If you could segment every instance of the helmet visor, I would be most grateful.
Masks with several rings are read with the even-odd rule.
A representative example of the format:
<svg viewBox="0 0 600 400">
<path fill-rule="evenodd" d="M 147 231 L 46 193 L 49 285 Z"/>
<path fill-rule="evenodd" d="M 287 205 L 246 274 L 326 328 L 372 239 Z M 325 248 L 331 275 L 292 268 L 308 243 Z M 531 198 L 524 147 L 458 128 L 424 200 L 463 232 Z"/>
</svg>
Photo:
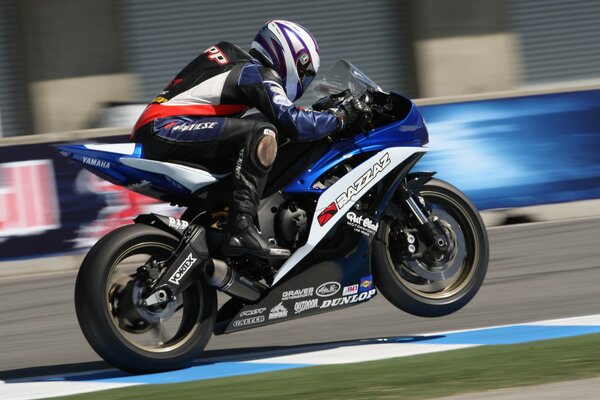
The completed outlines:
<svg viewBox="0 0 600 400">
<path fill-rule="evenodd" d="M 303 53 L 297 58 L 296 67 L 302 88 L 303 92 L 308 87 L 313 80 L 316 75 L 316 72 L 311 61 L 311 59 L 308 53 Z"/>
<path fill-rule="evenodd" d="M 301 83 L 303 90 L 306 90 L 307 88 L 311 83 L 314 79 L 316 75 L 315 72 L 311 70 L 307 70 L 305 74 L 301 77 Z"/>
</svg>

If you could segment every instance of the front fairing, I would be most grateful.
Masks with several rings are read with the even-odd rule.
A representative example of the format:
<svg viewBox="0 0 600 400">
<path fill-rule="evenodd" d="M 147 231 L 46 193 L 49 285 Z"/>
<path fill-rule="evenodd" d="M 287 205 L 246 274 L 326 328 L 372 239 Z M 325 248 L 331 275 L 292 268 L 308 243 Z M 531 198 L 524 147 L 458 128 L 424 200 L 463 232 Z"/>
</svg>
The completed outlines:
<svg viewBox="0 0 600 400">
<path fill-rule="evenodd" d="M 428 133 L 422 116 L 417 106 L 410 100 L 396 93 L 390 93 L 393 102 L 398 104 L 398 110 L 403 109 L 405 116 L 392 122 L 375 128 L 363 134 L 359 134 L 351 138 L 341 138 L 336 140 L 322 157 L 296 179 L 287 186 L 284 192 L 289 193 L 321 193 L 326 189 L 315 187 L 315 183 L 328 171 L 347 160 L 360 154 L 373 153 L 391 147 L 421 147 L 428 143 Z"/>
<path fill-rule="evenodd" d="M 357 146 L 361 147 L 362 151 L 365 152 L 380 150 L 387 147 L 406 147 L 423 146 L 429 142 L 427 129 L 422 114 L 416 105 L 409 99 L 392 91 L 389 95 L 393 105 L 396 120 L 387 124 L 378 126 L 374 129 L 365 133 L 364 135 L 357 135 L 354 139 Z"/>
</svg>

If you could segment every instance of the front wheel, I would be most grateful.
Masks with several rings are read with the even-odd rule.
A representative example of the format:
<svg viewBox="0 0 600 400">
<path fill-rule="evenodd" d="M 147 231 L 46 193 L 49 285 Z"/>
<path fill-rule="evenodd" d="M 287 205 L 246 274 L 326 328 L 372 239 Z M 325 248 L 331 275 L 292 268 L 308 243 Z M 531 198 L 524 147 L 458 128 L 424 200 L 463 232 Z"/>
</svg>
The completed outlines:
<svg viewBox="0 0 600 400">
<path fill-rule="evenodd" d="M 75 302 L 77 317 L 81 328 L 90 345 L 105 361 L 120 369 L 137 373 L 154 372 L 181 368 L 189 365 L 205 347 L 213 331 L 216 311 L 216 291 L 199 279 L 178 296 L 161 305 L 145 306 L 143 300 L 146 285 L 136 277 L 136 269 L 149 261 L 165 261 L 179 242 L 172 235 L 151 226 L 134 224 L 120 228 L 110 233 L 97 242 L 84 259 L 77 278 L 75 292 Z"/>
<path fill-rule="evenodd" d="M 395 306 L 411 314 L 426 317 L 436 317 L 450 314 L 465 306 L 474 296 L 482 285 L 487 270 L 489 254 L 489 246 L 485 227 L 476 208 L 457 188 L 445 182 L 433 179 L 423 186 L 419 194 L 431 209 L 432 216 L 437 217 L 450 243 L 450 250 L 442 261 L 429 255 L 425 246 L 419 239 L 411 219 L 398 215 L 382 219 L 377 235 L 373 243 L 373 271 L 375 283 L 383 295 Z"/>
</svg>

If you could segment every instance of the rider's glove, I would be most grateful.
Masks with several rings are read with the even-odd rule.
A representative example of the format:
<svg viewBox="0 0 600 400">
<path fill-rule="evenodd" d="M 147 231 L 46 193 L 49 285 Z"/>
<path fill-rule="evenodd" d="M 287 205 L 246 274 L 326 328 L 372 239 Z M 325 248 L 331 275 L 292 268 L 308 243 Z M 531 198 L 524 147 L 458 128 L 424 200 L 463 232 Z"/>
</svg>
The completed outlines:
<svg viewBox="0 0 600 400">
<path fill-rule="evenodd" d="M 327 96 L 320 99 L 311 106 L 312 110 L 317 111 L 324 111 L 334 107 L 335 103 L 335 99 L 331 96 Z"/>
<path fill-rule="evenodd" d="M 330 109 L 335 108 L 337 103 L 347 97 L 352 95 L 351 91 L 347 89 L 339 93 L 334 94 L 321 98 L 314 103 L 311 108 L 315 111 L 326 111 Z"/>
<path fill-rule="evenodd" d="M 370 122 L 372 118 L 372 113 L 370 107 L 365 102 L 361 101 L 352 95 L 348 96 L 340 103 L 338 107 L 329 110 L 338 117 L 338 132 L 344 131 L 348 127 L 360 127 L 366 123 Z"/>
</svg>

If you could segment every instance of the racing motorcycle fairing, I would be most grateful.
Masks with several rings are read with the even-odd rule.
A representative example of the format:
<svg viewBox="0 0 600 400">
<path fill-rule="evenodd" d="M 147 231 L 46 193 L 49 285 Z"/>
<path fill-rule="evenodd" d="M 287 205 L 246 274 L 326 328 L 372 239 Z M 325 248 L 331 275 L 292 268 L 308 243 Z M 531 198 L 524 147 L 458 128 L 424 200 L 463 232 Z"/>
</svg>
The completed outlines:
<svg viewBox="0 0 600 400">
<path fill-rule="evenodd" d="M 277 270 L 265 295 L 255 303 L 247 305 L 239 304 L 240 308 L 218 333 L 227 333 L 328 311 L 361 303 L 372 298 L 376 293 L 371 276 L 371 241 L 377 230 L 384 210 L 392 195 L 414 165 L 427 151 L 428 134 L 421 114 L 410 100 L 394 93 L 375 92 L 372 106 L 374 128 L 365 133 L 338 137 L 331 143 L 329 137 L 312 143 L 286 143 L 273 168 L 275 178 L 269 181 L 259 211 L 260 228 L 270 237 L 278 237 L 274 211 L 301 198 L 304 202 L 307 233 L 303 240 L 293 247 L 293 253 Z M 204 211 L 211 211 L 202 200 L 203 193 L 217 193 L 219 181 L 226 182 L 223 175 L 215 175 L 199 166 L 145 159 L 141 144 L 86 144 L 58 146 L 59 151 L 91 172 L 110 182 L 148 196 L 189 207 L 184 219 L 172 221 L 159 216 L 141 217 L 135 222 L 153 225 L 180 237 L 193 217 Z M 218 240 L 211 240 L 213 230 L 206 224 L 207 242 L 211 258 L 219 251 Z"/>
<path fill-rule="evenodd" d="M 373 282 L 371 268 L 371 243 L 378 229 L 383 210 L 401 181 L 407 178 L 408 172 L 425 152 L 415 152 L 380 179 L 381 185 L 374 198 L 372 207 L 361 212 L 350 206 L 343 207 L 336 221 L 327 220 L 325 224 L 332 223 L 324 235 L 314 246 L 308 244 L 298 249 L 280 269 L 267 295 L 255 304 L 239 305 L 239 309 L 224 327 L 219 327 L 215 334 L 229 333 L 335 310 L 359 304 L 372 299 L 377 293 Z M 315 212 L 315 217 L 318 223 L 318 216 Z"/>
<path fill-rule="evenodd" d="M 240 256 L 223 255 L 222 246 L 227 237 L 232 175 L 218 176 L 198 165 L 176 161 L 144 160 L 142 147 L 136 144 L 59 146 L 61 153 L 107 181 L 187 208 L 179 219 L 147 214 L 139 216 L 132 225 L 123 226 L 107 234 L 94 245 L 81 264 L 75 287 L 75 307 L 80 328 L 93 349 L 108 363 L 129 372 L 158 372 L 192 365 L 213 335 L 235 332 L 362 304 L 380 293 L 396 308 L 421 317 L 442 317 L 463 308 L 483 284 L 489 257 L 489 245 L 485 228 L 477 209 L 459 189 L 444 181 L 432 179 L 434 172 L 410 172 L 427 150 L 428 134 L 418 108 L 409 100 L 397 94 L 383 92 L 373 81 L 344 59 L 311 87 L 330 91 L 314 104 L 315 111 L 338 106 L 351 94 L 363 101 L 373 115 L 369 123 L 363 118 L 337 134 L 309 143 L 281 143 L 259 206 L 256 224 L 264 240 L 292 251 L 289 259 L 269 260 L 248 254 Z M 218 292 L 231 296 L 219 308 Z"/>
<path fill-rule="evenodd" d="M 119 143 L 117 144 L 77 144 L 56 146 L 61 154 L 79 164 L 87 170 L 107 181 L 144 195 L 162 200 L 188 206 L 193 204 L 196 200 L 193 194 L 218 181 L 226 175 L 214 175 L 200 168 L 200 166 L 194 167 L 173 162 L 167 162 L 144 159 L 142 145 L 134 143 Z"/>
<path fill-rule="evenodd" d="M 346 215 L 360 198 L 387 175 L 417 154 L 423 155 L 428 149 L 420 147 L 393 147 L 378 152 L 343 176 L 327 189 L 319 196 L 310 227 L 309 235 L 306 244 L 295 251 L 279 270 L 275 276 L 273 283 L 274 286 L 280 280 L 305 257 L 312 252 L 315 247 L 328 233 L 334 225 Z"/>
<path fill-rule="evenodd" d="M 320 243 L 303 259 L 298 272 L 294 276 L 271 288 L 265 297 L 255 304 L 245 305 L 230 319 L 223 331 L 215 333 L 229 333 L 340 309 L 368 301 L 377 294 L 370 271 L 370 242 L 373 234 L 360 233 L 347 224 L 338 224 L 330 232 L 326 239 Z"/>
<path fill-rule="evenodd" d="M 415 104 L 402 96 L 391 92 L 390 97 L 394 105 L 395 121 L 380 127 L 375 128 L 362 135 L 357 135 L 352 138 L 342 139 L 333 143 L 325 154 L 295 179 L 284 189 L 284 193 L 322 193 L 323 189 L 316 185 L 320 178 L 340 164 L 357 155 L 368 154 L 392 147 L 421 147 L 428 143 L 428 133 L 422 116 Z"/>
<path fill-rule="evenodd" d="M 341 164 L 353 157 L 367 154 L 391 147 L 419 147 L 428 143 L 428 134 L 422 117 L 414 103 L 400 95 L 392 93 L 389 95 L 395 120 L 371 130 L 364 135 L 358 135 L 351 138 L 340 138 L 329 144 L 327 139 L 309 143 L 288 143 L 280 150 L 264 193 L 265 197 L 281 189 L 285 195 L 302 194 L 321 194 L 325 188 L 317 184 L 322 177 Z M 62 155 L 76 162 L 89 171 L 114 184 L 163 201 L 189 206 L 197 203 L 199 195 L 228 174 L 220 175 L 204 170 L 202 166 L 188 163 L 157 161 L 143 158 L 143 145 L 131 143 L 120 144 L 77 144 L 56 146 Z M 300 152 L 293 149 L 300 146 Z"/>
</svg>

